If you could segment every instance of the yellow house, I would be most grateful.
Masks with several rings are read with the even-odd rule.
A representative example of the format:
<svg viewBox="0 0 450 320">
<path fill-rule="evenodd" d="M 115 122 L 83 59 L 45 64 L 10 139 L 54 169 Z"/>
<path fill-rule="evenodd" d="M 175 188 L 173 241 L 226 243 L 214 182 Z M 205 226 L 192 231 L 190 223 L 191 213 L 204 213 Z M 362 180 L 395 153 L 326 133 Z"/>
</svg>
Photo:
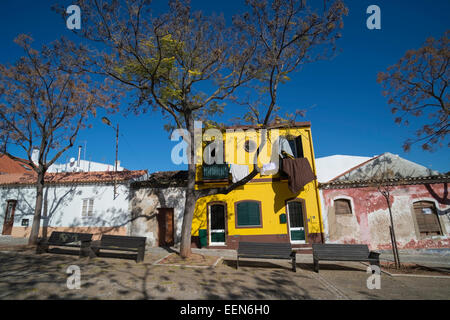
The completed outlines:
<svg viewBox="0 0 450 320">
<path fill-rule="evenodd" d="M 222 130 L 224 151 L 223 156 L 212 148 L 208 149 L 208 143 L 204 144 L 202 149 L 204 153 L 224 159 L 224 164 L 206 164 L 204 160 L 196 167 L 196 188 L 201 189 L 227 186 L 253 170 L 255 163 L 255 151 L 265 138 L 265 142 L 257 160 L 259 173 L 250 181 L 227 194 L 218 194 L 201 198 L 197 202 L 192 227 L 193 246 L 216 248 L 236 249 L 240 241 L 267 242 L 290 242 L 293 247 L 306 247 L 315 242 L 323 242 L 323 228 L 317 180 L 315 178 L 316 172 L 310 122 L 297 122 L 288 126 L 284 124 L 271 125 L 265 131 L 255 126 L 232 127 Z M 293 175 L 284 173 L 287 161 L 307 161 L 313 178 L 295 193 L 288 182 L 304 172 L 298 171 Z M 216 136 L 212 141 L 218 141 Z"/>
</svg>

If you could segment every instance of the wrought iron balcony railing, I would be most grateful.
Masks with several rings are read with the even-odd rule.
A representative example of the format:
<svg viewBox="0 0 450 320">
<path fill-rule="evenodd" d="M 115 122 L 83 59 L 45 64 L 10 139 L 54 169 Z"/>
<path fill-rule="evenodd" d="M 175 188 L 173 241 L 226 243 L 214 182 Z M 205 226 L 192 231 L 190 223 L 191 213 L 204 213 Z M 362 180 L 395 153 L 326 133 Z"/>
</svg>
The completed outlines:
<svg viewBox="0 0 450 320">
<path fill-rule="evenodd" d="M 209 165 L 203 164 L 202 168 L 203 180 L 224 180 L 228 179 L 229 175 L 229 171 L 228 166 L 227 164 L 215 164 Z"/>
</svg>

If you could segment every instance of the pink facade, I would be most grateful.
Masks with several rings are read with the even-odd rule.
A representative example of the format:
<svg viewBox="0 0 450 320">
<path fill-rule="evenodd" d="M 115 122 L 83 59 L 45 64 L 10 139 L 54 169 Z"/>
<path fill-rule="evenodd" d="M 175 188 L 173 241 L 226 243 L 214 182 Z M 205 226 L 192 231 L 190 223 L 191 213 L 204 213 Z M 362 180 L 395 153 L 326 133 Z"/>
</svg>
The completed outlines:
<svg viewBox="0 0 450 320">
<path fill-rule="evenodd" d="M 322 186 L 321 195 L 323 203 L 324 227 L 327 234 L 327 242 L 334 243 L 361 243 L 368 244 L 371 249 L 390 249 L 391 245 L 389 230 L 390 222 L 388 206 L 386 200 L 375 187 L 341 187 L 331 185 Z M 403 185 L 392 186 L 390 199 L 395 231 L 399 249 L 440 248 L 450 248 L 450 201 L 448 197 L 448 182 L 434 183 Z M 413 203 L 424 202 L 433 207 L 433 212 L 429 210 L 425 213 L 436 215 L 440 230 L 440 234 L 427 234 L 418 222 L 419 217 Z M 351 214 L 343 214 L 334 210 L 338 199 L 345 199 L 351 206 Z"/>
</svg>

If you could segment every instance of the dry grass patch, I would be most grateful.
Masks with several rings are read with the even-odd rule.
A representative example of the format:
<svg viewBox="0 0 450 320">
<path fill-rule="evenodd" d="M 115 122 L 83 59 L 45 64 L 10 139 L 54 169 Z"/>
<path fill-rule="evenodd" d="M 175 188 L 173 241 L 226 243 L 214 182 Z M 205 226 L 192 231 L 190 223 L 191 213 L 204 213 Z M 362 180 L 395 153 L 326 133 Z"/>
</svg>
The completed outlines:
<svg viewBox="0 0 450 320">
<path fill-rule="evenodd" d="M 210 267 L 214 266 L 216 262 L 220 259 L 220 257 L 208 256 L 197 254 L 192 253 L 188 258 L 183 258 L 177 253 L 172 253 L 157 263 L 157 264 L 168 265 L 190 266 L 201 267 Z"/>
<path fill-rule="evenodd" d="M 381 262 L 380 264 L 383 270 L 389 273 L 394 274 L 402 274 L 419 275 L 442 276 L 450 276 L 450 268 L 433 268 L 419 265 L 411 263 L 401 263 L 401 267 L 397 269 L 394 262 Z"/>
</svg>

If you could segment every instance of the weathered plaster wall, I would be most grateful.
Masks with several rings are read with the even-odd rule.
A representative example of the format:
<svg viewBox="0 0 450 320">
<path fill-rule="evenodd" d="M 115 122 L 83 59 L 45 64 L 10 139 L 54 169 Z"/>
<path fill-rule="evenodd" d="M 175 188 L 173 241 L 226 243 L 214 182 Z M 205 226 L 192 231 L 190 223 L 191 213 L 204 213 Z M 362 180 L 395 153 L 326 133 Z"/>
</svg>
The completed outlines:
<svg viewBox="0 0 450 320">
<path fill-rule="evenodd" d="M 131 193 L 130 208 L 132 215 L 132 220 L 130 228 L 130 235 L 135 236 L 143 236 L 147 237 L 147 246 L 158 246 L 158 222 L 157 220 L 158 208 L 174 208 L 174 231 L 175 243 L 179 242 L 181 238 L 181 229 L 183 218 L 185 199 L 185 192 L 184 188 L 174 187 L 169 188 L 143 188 L 133 189 Z"/>
<path fill-rule="evenodd" d="M 324 219 L 326 223 L 326 241 L 337 243 L 367 243 L 374 249 L 387 249 L 391 247 L 389 231 L 390 220 L 388 207 L 385 199 L 376 188 L 351 188 L 347 189 L 322 189 Z M 396 237 L 400 248 L 429 248 L 450 247 L 450 203 L 448 197 L 448 185 L 442 184 L 415 185 L 399 186 L 393 187 L 390 198 Z M 424 200 L 434 202 L 437 209 L 443 235 L 426 238 L 420 235 L 413 208 L 413 202 Z M 352 215 L 335 215 L 334 200 L 339 198 L 350 199 L 352 204 Z"/>
</svg>

